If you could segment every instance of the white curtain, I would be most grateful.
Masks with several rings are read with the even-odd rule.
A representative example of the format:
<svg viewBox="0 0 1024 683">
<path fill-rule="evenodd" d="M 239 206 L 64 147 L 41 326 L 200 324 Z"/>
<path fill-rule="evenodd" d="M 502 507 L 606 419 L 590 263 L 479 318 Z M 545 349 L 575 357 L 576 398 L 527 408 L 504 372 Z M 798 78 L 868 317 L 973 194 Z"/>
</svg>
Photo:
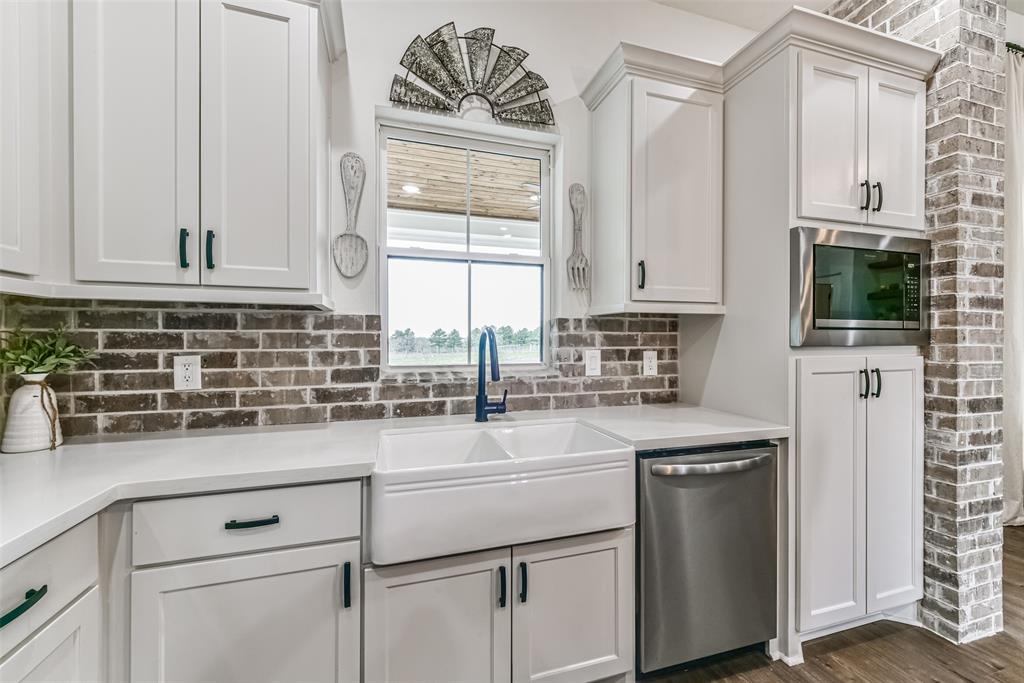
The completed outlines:
<svg viewBox="0 0 1024 683">
<path fill-rule="evenodd" d="M 1024 525 L 1024 409 L 1024 190 L 1024 86 L 1024 56 L 1014 51 L 1007 51 L 1007 75 L 1005 211 L 1004 279 L 1005 342 L 1004 355 L 1004 445 L 1003 449 L 1004 471 L 1004 501 L 1003 520 L 1005 524 Z"/>
</svg>

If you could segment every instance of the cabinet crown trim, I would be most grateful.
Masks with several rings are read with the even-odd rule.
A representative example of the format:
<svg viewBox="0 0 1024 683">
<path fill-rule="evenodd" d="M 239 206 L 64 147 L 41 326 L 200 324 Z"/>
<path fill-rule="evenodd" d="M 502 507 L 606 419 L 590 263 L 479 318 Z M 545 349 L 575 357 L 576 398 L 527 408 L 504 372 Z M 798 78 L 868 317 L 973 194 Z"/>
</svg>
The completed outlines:
<svg viewBox="0 0 1024 683">
<path fill-rule="evenodd" d="M 815 48 L 853 58 L 923 80 L 933 72 L 941 56 L 939 51 L 800 7 L 794 7 L 774 24 L 756 36 L 723 65 L 725 88 L 729 89 L 781 49 L 790 45 Z"/>
<path fill-rule="evenodd" d="M 296 0 L 305 4 L 318 8 L 322 27 L 324 31 L 329 62 L 336 62 L 346 51 L 346 47 L 342 9 L 342 0 Z"/>
<path fill-rule="evenodd" d="M 719 93 L 723 92 L 723 73 L 721 64 L 651 49 L 633 44 L 622 42 L 612 53 L 580 95 L 588 109 L 593 110 L 621 79 L 627 76 L 638 76 L 701 89 Z"/>
</svg>

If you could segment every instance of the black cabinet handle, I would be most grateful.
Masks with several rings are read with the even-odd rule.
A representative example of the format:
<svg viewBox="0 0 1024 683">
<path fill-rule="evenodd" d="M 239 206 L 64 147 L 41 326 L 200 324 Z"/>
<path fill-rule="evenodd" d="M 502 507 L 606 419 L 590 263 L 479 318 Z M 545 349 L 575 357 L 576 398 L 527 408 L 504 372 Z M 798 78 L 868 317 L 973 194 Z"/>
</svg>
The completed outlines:
<svg viewBox="0 0 1024 683">
<path fill-rule="evenodd" d="M 883 203 L 883 193 L 882 186 L 881 182 L 876 182 L 873 187 L 877 189 L 878 197 L 876 206 L 872 210 L 873 212 L 877 212 L 881 211 Z"/>
<path fill-rule="evenodd" d="M 859 393 L 859 397 L 863 399 L 867 399 L 869 395 L 870 387 L 870 378 L 867 369 L 860 369 L 859 374 L 862 378 L 862 383 L 863 391 Z"/>
<path fill-rule="evenodd" d="M 179 238 L 178 242 L 179 254 L 179 264 L 180 268 L 185 269 L 189 268 L 190 265 L 187 258 L 187 241 L 190 234 L 186 228 L 183 227 L 179 229 Z"/>
<path fill-rule="evenodd" d="M 519 565 L 520 573 L 520 589 L 519 598 L 521 603 L 525 603 L 527 601 L 528 591 L 528 572 L 527 563 L 521 561 Z"/>
<path fill-rule="evenodd" d="M 351 608 L 351 562 L 345 562 L 343 565 L 343 596 L 342 603 L 344 608 Z"/>
<path fill-rule="evenodd" d="M 506 567 L 503 565 L 498 568 L 499 574 L 499 589 L 498 606 L 502 608 L 506 607 L 507 599 L 507 590 Z"/>
<path fill-rule="evenodd" d="M 24 600 L 16 607 L 0 616 L 0 629 L 12 622 L 26 612 L 38 602 L 48 592 L 48 586 L 45 584 L 38 589 L 31 589 L 26 592 Z"/>
<path fill-rule="evenodd" d="M 872 194 L 870 182 L 868 180 L 864 180 L 859 186 L 865 189 L 865 197 L 864 204 L 859 208 L 862 210 L 868 210 L 870 207 Z"/>
<path fill-rule="evenodd" d="M 875 390 L 871 395 L 876 398 L 880 397 L 882 388 L 882 378 L 881 373 L 879 368 L 872 369 L 872 373 L 876 376 L 876 386 Z"/>
<path fill-rule="evenodd" d="M 205 251 L 206 265 L 207 269 L 214 270 L 213 247 L 213 242 L 215 235 L 213 230 L 206 230 L 206 247 Z"/>
<path fill-rule="evenodd" d="M 638 264 L 639 270 L 640 278 L 638 286 L 639 289 L 644 289 L 646 281 L 646 269 L 645 260 L 640 260 Z"/>
<path fill-rule="evenodd" d="M 281 523 L 279 516 L 275 514 L 271 517 L 245 521 L 230 520 L 223 525 L 226 530 L 246 529 L 273 525 Z"/>
</svg>

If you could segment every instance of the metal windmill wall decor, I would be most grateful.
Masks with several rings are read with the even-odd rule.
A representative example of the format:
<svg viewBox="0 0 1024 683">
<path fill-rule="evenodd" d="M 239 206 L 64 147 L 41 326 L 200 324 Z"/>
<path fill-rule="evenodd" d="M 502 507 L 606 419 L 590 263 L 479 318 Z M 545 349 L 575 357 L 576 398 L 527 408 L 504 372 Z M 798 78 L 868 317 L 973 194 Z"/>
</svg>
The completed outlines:
<svg viewBox="0 0 1024 683">
<path fill-rule="evenodd" d="M 477 96 L 489 104 L 492 116 L 499 120 L 516 123 L 554 125 L 554 119 L 550 102 L 538 93 L 548 87 L 546 81 L 537 73 L 528 70 L 522 65 L 529 53 L 515 46 L 500 46 L 493 43 L 494 29 L 481 27 L 458 36 L 454 22 L 448 22 L 424 38 L 418 35 L 409 45 L 399 63 L 407 70 L 405 76 L 395 75 L 391 86 L 390 101 L 397 103 L 457 113 L 467 98 Z M 414 75 L 420 84 L 409 78 Z"/>
</svg>

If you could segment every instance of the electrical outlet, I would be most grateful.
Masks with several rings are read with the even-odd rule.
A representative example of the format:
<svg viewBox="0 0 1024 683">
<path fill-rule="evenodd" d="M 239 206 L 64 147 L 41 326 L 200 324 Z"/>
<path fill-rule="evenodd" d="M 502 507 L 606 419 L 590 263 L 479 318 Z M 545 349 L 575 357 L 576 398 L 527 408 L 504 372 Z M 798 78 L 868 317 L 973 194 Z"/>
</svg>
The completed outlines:
<svg viewBox="0 0 1024 683">
<path fill-rule="evenodd" d="M 601 354 L 600 350 L 586 350 L 584 354 L 585 362 L 585 376 L 599 376 L 601 373 Z"/>
<path fill-rule="evenodd" d="M 658 375 L 658 370 L 657 351 L 643 351 L 643 362 L 642 375 Z"/>
<path fill-rule="evenodd" d="M 197 390 L 202 388 L 201 373 L 201 356 L 197 355 L 189 356 L 175 356 L 173 362 L 174 390 Z"/>
</svg>

